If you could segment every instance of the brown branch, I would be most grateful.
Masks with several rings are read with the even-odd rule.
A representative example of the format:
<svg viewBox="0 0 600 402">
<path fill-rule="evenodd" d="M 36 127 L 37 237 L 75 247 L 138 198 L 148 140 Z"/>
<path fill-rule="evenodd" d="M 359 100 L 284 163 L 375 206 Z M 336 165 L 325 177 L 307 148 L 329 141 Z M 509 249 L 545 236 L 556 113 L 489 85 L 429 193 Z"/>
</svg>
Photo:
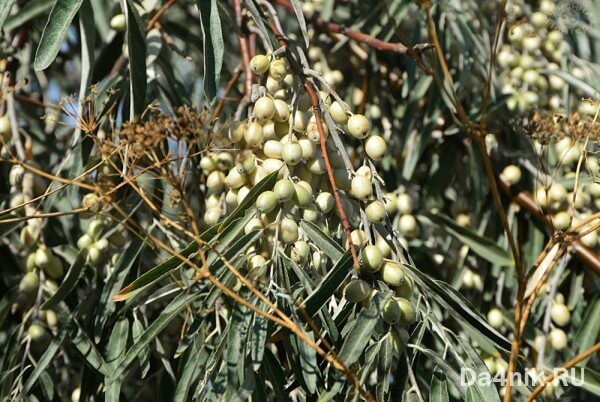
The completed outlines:
<svg viewBox="0 0 600 402">
<path fill-rule="evenodd" d="M 559 369 L 567 370 L 567 369 L 571 368 L 581 361 L 587 358 L 600 350 L 600 341 L 590 348 L 582 352 L 578 355 L 568 361 L 558 368 Z M 526 402 L 533 402 L 536 397 L 545 389 L 546 385 L 554 380 L 556 372 L 560 372 L 560 370 L 555 370 L 543 379 L 541 384 L 536 387 L 525 401 Z"/>
<path fill-rule="evenodd" d="M 317 11 L 312 13 L 304 13 L 305 17 L 311 25 L 325 32 L 340 34 L 345 36 L 357 42 L 363 43 L 378 50 L 403 54 L 408 54 L 412 55 L 433 47 L 433 45 L 428 43 L 424 44 L 418 44 L 410 47 L 398 42 L 389 42 L 381 40 L 375 37 L 353 29 L 344 26 L 336 23 L 326 21 L 321 17 Z M 293 12 L 294 8 L 289 0 L 274 0 L 275 3 Z"/>
<path fill-rule="evenodd" d="M 240 0 L 233 0 L 233 6 L 236 22 L 242 33 L 239 37 L 240 52 L 242 57 L 242 64 L 245 76 L 244 87 L 244 96 L 248 98 L 251 94 L 252 86 L 252 72 L 250 66 L 250 53 L 248 37 L 243 33 L 246 31 L 242 13 L 241 2 Z"/>
</svg>

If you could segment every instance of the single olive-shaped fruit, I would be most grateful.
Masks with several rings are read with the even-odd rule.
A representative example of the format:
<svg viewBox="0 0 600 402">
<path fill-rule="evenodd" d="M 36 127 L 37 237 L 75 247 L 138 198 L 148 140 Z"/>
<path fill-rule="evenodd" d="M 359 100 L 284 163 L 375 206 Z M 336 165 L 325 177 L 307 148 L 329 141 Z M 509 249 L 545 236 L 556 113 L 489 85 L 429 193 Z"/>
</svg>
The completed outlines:
<svg viewBox="0 0 600 402">
<path fill-rule="evenodd" d="M 562 184 L 558 183 L 553 183 L 550 187 L 548 191 L 548 198 L 551 203 L 562 203 L 567 201 L 568 195 L 566 188 Z"/>
<path fill-rule="evenodd" d="M 411 196 L 407 193 L 402 193 L 397 196 L 397 210 L 402 214 L 409 214 L 412 212 L 413 208 L 413 201 Z"/>
<path fill-rule="evenodd" d="M 410 301 L 405 298 L 395 298 L 401 311 L 401 317 L 399 323 L 403 326 L 408 326 L 416 321 L 416 312 L 414 306 L 410 302 Z"/>
<path fill-rule="evenodd" d="M 356 279 L 350 281 L 344 288 L 344 296 L 349 302 L 354 303 L 359 303 L 363 301 L 368 298 L 371 293 L 371 289 L 370 285 L 366 282 L 360 279 Z"/>
<path fill-rule="evenodd" d="M 365 116 L 361 114 L 354 114 L 349 118 L 347 123 L 347 127 L 349 134 L 358 139 L 363 139 L 367 137 L 369 133 L 370 129 L 370 124 L 369 119 Z"/>
<path fill-rule="evenodd" d="M 254 108 L 254 114 L 260 122 L 265 122 L 273 118 L 275 111 L 275 106 L 274 102 L 272 98 L 268 96 L 263 96 L 258 99 L 255 103 Z"/>
<path fill-rule="evenodd" d="M 58 279 L 63 275 L 64 271 L 64 267 L 62 261 L 56 256 L 50 253 L 48 264 L 44 268 L 44 270 L 49 277 L 53 279 Z"/>
<path fill-rule="evenodd" d="M 398 228 L 400 232 L 406 235 L 412 236 L 416 235 L 417 231 L 417 222 L 415 218 L 412 214 L 405 214 L 400 217 L 398 224 Z"/>
<path fill-rule="evenodd" d="M 510 185 L 514 185 L 518 183 L 521 179 L 522 175 L 521 170 L 518 166 L 514 165 L 507 165 L 503 170 L 501 174 L 501 177 Z"/>
<path fill-rule="evenodd" d="M 283 81 L 288 72 L 287 67 L 285 60 L 281 59 L 277 59 L 270 62 L 269 72 L 269 76 L 276 81 Z"/>
<path fill-rule="evenodd" d="M 260 212 L 264 213 L 268 213 L 274 210 L 278 202 L 277 197 L 274 191 L 265 191 L 259 195 L 256 201 L 256 207 Z"/>
<path fill-rule="evenodd" d="M 252 72 L 258 75 L 262 75 L 269 70 L 270 64 L 269 57 L 265 55 L 259 54 L 261 55 L 255 55 L 250 61 L 250 68 Z"/>
<path fill-rule="evenodd" d="M 110 27 L 115 30 L 115 31 L 120 32 L 124 31 L 126 27 L 126 19 L 124 14 L 120 13 L 112 17 L 110 21 Z"/>
<path fill-rule="evenodd" d="M 303 186 L 298 183 L 297 182 L 294 186 L 295 193 L 293 197 L 293 199 L 295 203 L 298 207 L 305 207 L 309 205 L 311 201 L 311 192 L 310 192 Z"/>
<path fill-rule="evenodd" d="M 335 204 L 334 196 L 329 192 L 321 192 L 316 196 L 315 202 L 319 210 L 324 214 L 329 213 L 333 208 Z"/>
<path fill-rule="evenodd" d="M 246 126 L 246 130 L 244 133 L 244 139 L 248 147 L 252 148 L 261 145 L 263 141 L 264 136 L 263 131 L 263 127 L 257 122 L 251 122 Z"/>
<path fill-rule="evenodd" d="M 212 226 L 218 223 L 223 215 L 223 210 L 222 208 L 217 206 L 206 210 L 203 217 L 205 222 L 208 226 Z"/>
<path fill-rule="evenodd" d="M 211 172 L 217 169 L 217 165 L 215 159 L 212 155 L 204 155 L 200 160 L 199 165 L 205 175 L 207 175 Z M 245 124 L 244 126 L 243 125 L 245 131 Z M 242 133 L 242 138 L 243 136 L 243 131 Z"/>
<path fill-rule="evenodd" d="M 262 220 L 256 217 L 253 217 L 244 227 L 244 233 L 247 234 L 254 230 L 262 230 L 264 226 Z"/>
<path fill-rule="evenodd" d="M 366 233 L 361 229 L 356 229 L 351 232 L 351 237 L 352 243 L 355 247 L 360 248 L 364 247 L 366 245 L 367 241 Z"/>
<path fill-rule="evenodd" d="M 381 251 L 377 246 L 373 245 L 366 245 L 362 251 L 362 256 L 361 254 L 363 264 L 368 270 L 372 272 L 376 272 L 380 270 L 380 269 L 383 264 L 383 255 Z"/>
<path fill-rule="evenodd" d="M 402 312 L 398 303 L 396 299 L 392 298 L 386 302 L 381 312 L 381 314 L 384 320 L 389 323 L 392 324 L 398 323 L 401 317 Z"/>
<path fill-rule="evenodd" d="M 47 332 L 45 328 L 40 324 L 34 323 L 29 326 L 28 330 L 28 334 L 32 342 L 37 342 L 41 341 L 47 336 Z"/>
<path fill-rule="evenodd" d="M 295 220 L 287 217 L 283 217 L 279 224 L 279 236 L 283 243 L 288 244 L 295 243 L 298 239 L 299 234 L 298 226 Z"/>
<path fill-rule="evenodd" d="M 282 151 L 283 144 L 280 141 L 276 140 L 266 140 L 263 146 L 263 152 L 268 158 L 272 158 L 281 159 Z"/>
<path fill-rule="evenodd" d="M 387 150 L 387 143 L 381 136 L 373 135 L 366 140 L 365 145 L 365 151 L 369 157 L 373 160 L 378 161 L 384 157 Z"/>
<path fill-rule="evenodd" d="M 20 233 L 20 239 L 22 244 L 27 247 L 31 247 L 36 243 L 37 239 L 32 232 L 32 228 L 28 225 L 23 227 Z"/>
<path fill-rule="evenodd" d="M 269 158 L 265 160 L 264 160 L 262 164 L 262 167 L 264 171 L 265 175 L 266 175 L 275 171 L 280 171 L 280 177 L 285 169 L 281 169 L 285 166 L 285 163 L 281 160 L 273 158 Z"/>
<path fill-rule="evenodd" d="M 36 292 L 39 286 L 39 277 L 36 271 L 28 272 L 24 275 L 19 284 L 19 290 L 24 293 L 28 294 L 32 294 Z"/>
<path fill-rule="evenodd" d="M 373 172 L 372 171 L 368 166 L 364 165 L 363 165 L 356 170 L 356 176 L 362 176 L 370 180 L 372 180 L 373 176 Z"/>
<path fill-rule="evenodd" d="M 553 349 L 558 350 L 563 350 L 567 345 L 568 340 L 566 334 L 561 328 L 556 328 L 549 332 L 549 337 L 550 343 Z"/>
<path fill-rule="evenodd" d="M 385 219 L 386 213 L 384 203 L 378 200 L 376 200 L 369 203 L 365 209 L 365 212 L 368 220 L 372 223 L 381 223 Z"/>
<path fill-rule="evenodd" d="M 225 180 L 227 186 L 231 189 L 236 189 L 241 187 L 246 184 L 246 175 L 242 166 L 238 169 L 237 167 L 230 170 Z M 242 172 L 241 174 L 240 169 Z"/>
<path fill-rule="evenodd" d="M 341 105 L 338 101 L 334 101 L 329 108 L 329 112 L 333 120 L 337 124 L 342 125 L 348 123 L 347 105 Z"/>
<path fill-rule="evenodd" d="M 570 214 L 566 211 L 559 211 L 552 217 L 552 221 L 555 228 L 559 230 L 565 230 L 570 227 L 571 222 L 571 218 Z"/>
<path fill-rule="evenodd" d="M 289 165 L 296 165 L 301 161 L 302 157 L 302 149 L 298 142 L 289 142 L 282 145 L 282 149 L 281 156 L 284 162 Z"/>
<path fill-rule="evenodd" d="M 10 185 L 19 188 L 21 187 L 21 182 L 22 182 L 25 171 L 25 169 L 20 165 L 13 165 L 11 168 L 9 175 L 9 181 Z"/>
<path fill-rule="evenodd" d="M 393 286 L 400 286 L 405 280 L 406 275 L 403 269 L 399 263 L 395 261 L 385 261 L 382 266 L 380 270 L 381 277 L 388 285 Z"/>
<path fill-rule="evenodd" d="M 206 179 L 206 183 L 207 193 L 209 195 L 222 192 L 224 188 L 225 176 L 223 172 L 219 170 L 215 170 L 208 175 Z"/>
<path fill-rule="evenodd" d="M 40 268 L 44 269 L 48 264 L 50 260 L 51 253 L 44 247 L 40 247 L 42 248 L 38 248 L 35 252 L 35 265 L 39 268 Z"/>
<path fill-rule="evenodd" d="M 292 260 L 299 264 L 304 263 L 307 259 L 310 253 L 310 248 L 308 244 L 305 240 L 297 240 L 293 245 L 291 249 L 291 256 Z"/>
<path fill-rule="evenodd" d="M 371 180 L 363 176 L 357 175 L 352 178 L 350 192 L 351 194 L 360 200 L 366 201 L 372 196 L 373 192 Z"/>
<path fill-rule="evenodd" d="M 0 142 L 7 143 L 12 137 L 12 132 L 9 119 L 7 115 L 4 115 L 0 116 Z"/>
<path fill-rule="evenodd" d="M 404 298 L 410 300 L 411 297 L 413 292 L 414 287 L 414 283 L 412 279 L 408 276 L 405 276 L 404 281 L 399 285 L 395 288 L 395 295 L 398 297 Z"/>
<path fill-rule="evenodd" d="M 233 155 L 229 152 L 221 152 L 217 154 L 216 154 L 214 158 L 215 158 L 216 167 L 223 172 L 225 172 L 232 168 L 234 165 L 234 159 Z"/>
<path fill-rule="evenodd" d="M 504 315 L 500 309 L 496 308 L 491 308 L 488 312 L 487 316 L 488 322 L 492 327 L 498 329 L 502 328 L 502 327 L 504 323 Z"/>
<path fill-rule="evenodd" d="M 103 261 L 103 254 L 101 250 L 94 244 L 87 249 L 87 257 L 86 259 L 89 264 L 96 267 L 100 265 Z"/>
<path fill-rule="evenodd" d="M 273 190 L 279 202 L 283 202 L 287 201 L 292 198 L 295 192 L 294 184 L 291 180 L 287 179 L 280 179 L 274 186 Z"/>
<path fill-rule="evenodd" d="M 80 250 L 88 247 L 94 243 L 94 238 L 87 233 L 84 233 L 77 241 L 77 245 Z"/>
<path fill-rule="evenodd" d="M 283 100 L 279 99 L 276 99 L 272 102 L 274 102 L 275 112 L 273 116 L 273 119 L 277 122 L 287 122 L 290 116 L 290 109 L 287 103 Z M 284 131 L 287 132 L 287 130 Z"/>
<path fill-rule="evenodd" d="M 105 224 L 103 220 L 101 219 L 93 219 L 89 224 L 87 230 L 87 234 L 91 236 L 94 239 L 96 239 L 104 228 Z"/>
<path fill-rule="evenodd" d="M 570 312 L 567 306 L 564 304 L 555 303 L 551 308 L 551 318 L 554 323 L 559 326 L 565 326 L 569 324 L 570 320 Z"/>
</svg>

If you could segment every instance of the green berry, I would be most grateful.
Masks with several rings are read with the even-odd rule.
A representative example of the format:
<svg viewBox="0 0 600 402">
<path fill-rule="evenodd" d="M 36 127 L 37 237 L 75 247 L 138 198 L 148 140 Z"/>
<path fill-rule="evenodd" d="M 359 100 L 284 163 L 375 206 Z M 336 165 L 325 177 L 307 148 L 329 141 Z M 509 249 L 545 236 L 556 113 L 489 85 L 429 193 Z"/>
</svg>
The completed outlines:
<svg viewBox="0 0 600 402">
<path fill-rule="evenodd" d="M 367 117 L 363 115 L 359 114 L 354 114 L 348 119 L 347 126 L 348 132 L 354 137 L 358 139 L 363 139 L 367 137 L 369 133 L 370 129 L 370 123 Z"/>
<path fill-rule="evenodd" d="M 28 272 L 24 275 L 19 284 L 19 291 L 28 294 L 32 294 L 36 292 L 39 286 L 39 277 L 36 271 Z"/>
<path fill-rule="evenodd" d="M 334 122 L 340 125 L 346 124 L 348 121 L 348 116 L 345 110 L 344 106 L 346 106 L 346 110 L 347 109 L 347 105 L 342 105 L 338 102 L 334 101 L 329 108 L 329 112 Z"/>
<path fill-rule="evenodd" d="M 405 280 L 405 273 L 403 269 L 399 263 L 394 261 L 385 261 L 383 265 L 380 270 L 380 274 L 382 278 L 388 285 L 393 286 L 400 286 Z"/>
<path fill-rule="evenodd" d="M 402 316 L 402 312 L 398 303 L 396 299 L 392 298 L 386 302 L 381 312 L 381 314 L 384 320 L 389 323 L 392 324 L 398 323 Z"/>
<path fill-rule="evenodd" d="M 561 304 L 555 303 L 551 308 L 551 318 L 554 323 L 559 326 L 565 326 L 569 324 L 570 320 L 570 312 L 568 308 L 565 304 Z"/>
<path fill-rule="evenodd" d="M 365 145 L 365 151 L 369 157 L 373 160 L 378 161 L 384 157 L 387 150 L 387 144 L 385 140 L 381 137 L 376 135 L 372 135 L 366 140 Z"/>
<path fill-rule="evenodd" d="M 120 32 L 124 31 L 126 27 L 126 19 L 124 14 L 120 13 L 112 17 L 110 21 L 110 27 L 115 30 L 115 31 Z"/>
<path fill-rule="evenodd" d="M 264 213 L 268 213 L 274 210 L 277 205 L 278 201 L 275 192 L 271 191 L 265 191 L 259 195 L 256 201 L 256 207 L 260 212 Z"/>
<path fill-rule="evenodd" d="M 360 200 L 365 201 L 369 199 L 372 196 L 373 192 L 371 180 L 363 176 L 357 175 L 352 179 L 351 184 L 350 193 L 354 196 Z"/>
<path fill-rule="evenodd" d="M 344 296 L 349 302 L 354 303 L 359 303 L 367 299 L 371 293 L 371 288 L 368 283 L 360 279 L 356 279 L 349 282 L 344 288 Z"/>
<path fill-rule="evenodd" d="M 255 122 L 251 122 L 246 126 L 246 130 L 244 133 L 244 139 L 248 147 L 253 148 L 258 146 L 262 144 L 264 137 L 263 131 L 263 127 L 259 123 Z"/>
<path fill-rule="evenodd" d="M 494 328 L 498 329 L 502 328 L 502 327 L 504 323 L 504 315 L 501 310 L 497 308 L 493 308 L 488 311 L 487 318 L 489 324 Z"/>
<path fill-rule="evenodd" d="M 263 96 L 258 99 L 255 103 L 254 108 L 254 114 L 260 122 L 265 122 L 273 118 L 275 111 L 275 105 L 273 99 L 267 96 Z"/>
<path fill-rule="evenodd" d="M 283 243 L 288 244 L 295 243 L 298 239 L 299 233 L 297 224 L 295 220 L 287 217 L 283 217 L 280 222 L 279 227 L 279 236 Z"/>
<path fill-rule="evenodd" d="M 372 223 L 381 223 L 385 219 L 386 213 L 384 204 L 380 200 L 376 200 L 369 203 L 365 209 L 365 213 L 368 220 Z"/>
<path fill-rule="evenodd" d="M 316 198 L 315 202 L 320 211 L 324 214 L 326 214 L 330 212 L 333 208 L 335 204 L 335 201 L 333 195 L 329 192 L 321 192 Z"/>
<path fill-rule="evenodd" d="M 292 198 L 295 192 L 294 185 L 292 181 L 288 179 L 280 179 L 275 185 L 273 190 L 279 202 L 283 202 L 287 201 Z"/>
<path fill-rule="evenodd" d="M 380 270 L 380 269 L 383 264 L 383 255 L 381 251 L 377 246 L 373 245 L 367 245 L 362 251 L 362 260 L 363 264 L 368 270 L 372 272 L 376 272 Z"/>
<path fill-rule="evenodd" d="M 270 66 L 270 62 L 268 56 L 264 55 L 255 55 L 250 61 L 250 68 L 252 72 L 258 75 L 261 75 L 268 71 Z"/>
<path fill-rule="evenodd" d="M 29 325 L 28 332 L 28 334 L 32 342 L 37 342 L 41 341 L 47 336 L 47 332 L 45 328 L 41 325 L 36 323 Z"/>
<path fill-rule="evenodd" d="M 292 166 L 297 164 L 301 161 L 302 157 L 302 149 L 298 142 L 289 142 L 282 145 L 282 150 L 281 154 L 283 161 L 287 164 Z"/>
</svg>

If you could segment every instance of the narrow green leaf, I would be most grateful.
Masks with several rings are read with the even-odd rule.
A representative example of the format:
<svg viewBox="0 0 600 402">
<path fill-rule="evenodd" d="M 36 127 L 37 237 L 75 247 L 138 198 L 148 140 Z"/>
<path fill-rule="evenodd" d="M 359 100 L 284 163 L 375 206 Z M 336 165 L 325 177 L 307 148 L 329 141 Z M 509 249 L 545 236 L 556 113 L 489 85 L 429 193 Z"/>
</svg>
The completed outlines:
<svg viewBox="0 0 600 402">
<path fill-rule="evenodd" d="M 333 296 L 338 289 L 340 285 L 352 271 L 352 258 L 349 250 L 339 259 L 339 260 L 335 266 L 328 272 L 319 285 L 308 297 L 304 303 L 305 312 L 311 317 Z"/>
<path fill-rule="evenodd" d="M 37 49 L 34 61 L 34 68 L 37 72 L 48 67 L 54 60 L 59 51 L 67 31 L 70 26 L 73 19 L 81 6 L 83 0 L 57 0 L 52 8 L 45 27 L 43 31 L 41 39 Z"/>
<path fill-rule="evenodd" d="M 317 391 L 317 382 L 319 370 L 317 363 L 317 358 L 316 351 L 298 337 L 297 342 L 299 355 L 299 359 L 302 371 L 302 376 L 306 385 L 308 393 L 311 395 Z M 305 336 L 314 341 L 314 336 L 312 332 L 304 332 Z"/>
<path fill-rule="evenodd" d="M 86 263 L 87 250 L 84 249 L 79 251 L 74 261 L 68 271 L 60 286 L 54 294 L 42 305 L 41 309 L 51 309 L 68 296 L 75 287 L 80 278 L 83 276 L 84 270 Z"/>
<path fill-rule="evenodd" d="M 449 397 L 447 387 L 447 381 L 446 377 L 444 373 L 437 370 L 433 372 L 430 388 L 429 402 L 445 402 L 449 401 Z"/>
<path fill-rule="evenodd" d="M 5 21 L 1 28 L 6 31 L 10 31 L 25 24 L 30 21 L 50 11 L 54 4 L 54 0 L 40 0 L 42 1 L 28 2 L 20 8 L 18 13 L 7 16 Z"/>
<path fill-rule="evenodd" d="M 267 318 L 259 314 L 255 314 L 254 317 L 251 335 L 252 335 L 251 342 L 251 358 L 253 369 L 254 371 L 258 371 L 262 364 L 264 356 L 268 332 L 268 326 L 269 322 Z M 264 310 L 266 306 L 261 300 L 256 306 Z"/>
<path fill-rule="evenodd" d="M 382 291 L 377 293 L 371 300 L 371 304 L 368 308 L 364 307 L 360 311 L 354 324 L 346 337 L 341 349 L 338 355 L 347 367 L 353 364 L 361 357 L 363 351 L 368 344 L 368 340 L 371 338 L 373 330 L 380 319 L 380 314 L 381 308 L 385 300 L 390 293 Z"/>
<path fill-rule="evenodd" d="M 490 239 L 481 236 L 464 227 L 460 226 L 450 218 L 440 214 L 428 214 L 427 217 L 435 224 L 444 228 L 450 234 L 469 247 L 478 255 L 491 263 L 510 267 L 514 266 L 514 261 L 512 255 L 506 250 L 500 247 Z"/>
<path fill-rule="evenodd" d="M 128 61 L 129 59 L 131 105 L 130 109 L 131 119 L 142 114 L 146 106 L 145 97 L 146 99 L 146 51 L 145 28 L 139 16 L 132 0 L 127 0 L 126 14 L 127 20 L 127 39 L 129 54 Z"/>
<path fill-rule="evenodd" d="M 173 400 L 178 401 L 184 401 L 188 400 L 188 395 L 193 382 L 195 381 L 201 372 L 202 365 L 198 364 L 197 358 L 202 348 L 204 337 L 200 331 L 194 337 L 190 346 L 180 360 L 180 368 L 177 377 L 177 383 L 174 394 Z"/>
<path fill-rule="evenodd" d="M 300 28 L 303 36 L 304 42 L 305 47 L 308 48 L 309 44 L 309 40 L 306 23 L 302 9 L 301 3 L 297 0 L 291 0 L 292 5 Z"/>
<path fill-rule="evenodd" d="M 40 376 L 48 367 L 52 362 L 56 354 L 59 350 L 66 336 L 66 330 L 59 332 L 58 336 L 54 337 L 44 353 L 37 362 L 35 367 L 27 379 L 23 387 L 23 394 L 26 395 L 30 392 L 32 388 L 36 383 Z"/>
<path fill-rule="evenodd" d="M 565 377 L 566 381 L 573 385 L 580 387 L 585 390 L 593 394 L 598 397 L 600 397 L 600 373 L 596 371 L 586 368 L 576 366 L 565 373 Z"/>
<path fill-rule="evenodd" d="M 227 380 L 228 388 L 239 389 L 245 380 L 246 355 L 248 330 L 250 325 L 250 321 L 253 315 L 252 311 L 246 307 L 236 303 L 232 311 L 231 316 L 227 353 L 226 357 L 227 369 Z M 248 290 L 241 296 L 247 298 L 250 294 Z"/>
<path fill-rule="evenodd" d="M 109 339 L 107 347 L 106 360 L 107 363 L 111 368 L 116 369 L 123 354 L 125 352 L 128 339 L 129 327 L 129 321 L 125 318 L 121 318 L 115 325 Z M 111 382 L 107 387 L 105 399 L 108 402 L 118 402 L 121 388 L 121 380 Z"/>
<path fill-rule="evenodd" d="M 149 326 L 135 343 L 131 347 L 123 357 L 115 371 L 110 375 L 111 381 L 119 379 L 132 362 L 137 358 L 139 353 L 179 314 L 187 305 L 200 296 L 198 293 L 187 294 L 183 293 L 178 296 L 166 307 L 155 321 Z"/>
<path fill-rule="evenodd" d="M 201 26 L 203 35 L 204 57 L 204 77 L 203 84 L 205 95 L 211 102 L 216 97 L 223 61 L 224 49 L 224 45 L 220 18 L 216 0 L 198 0 L 197 4 L 200 14 Z"/>
<path fill-rule="evenodd" d="M 262 11 L 256 4 L 255 0 L 244 0 L 244 4 L 250 13 L 257 26 L 265 35 L 268 39 L 270 45 L 272 49 L 277 49 L 279 46 L 278 42 L 272 30 L 265 23 L 267 20 Z"/>
<path fill-rule="evenodd" d="M 600 298 L 596 297 L 589 305 L 587 309 L 581 325 L 576 335 L 573 343 L 579 352 L 581 352 L 593 346 L 598 339 L 600 332 L 600 320 L 597 318 L 600 317 Z M 579 363 L 580 366 L 585 367 L 591 356 Z"/>
<path fill-rule="evenodd" d="M 314 242 L 318 249 L 325 253 L 333 261 L 338 261 L 344 253 L 344 249 L 336 242 L 331 237 L 327 235 L 316 225 L 314 223 L 302 220 L 300 226 L 311 241 Z"/>
<path fill-rule="evenodd" d="M 2 29 L 7 18 L 10 12 L 12 7 L 16 1 L 17 0 L 5 0 L 0 3 L 0 29 Z"/>
</svg>

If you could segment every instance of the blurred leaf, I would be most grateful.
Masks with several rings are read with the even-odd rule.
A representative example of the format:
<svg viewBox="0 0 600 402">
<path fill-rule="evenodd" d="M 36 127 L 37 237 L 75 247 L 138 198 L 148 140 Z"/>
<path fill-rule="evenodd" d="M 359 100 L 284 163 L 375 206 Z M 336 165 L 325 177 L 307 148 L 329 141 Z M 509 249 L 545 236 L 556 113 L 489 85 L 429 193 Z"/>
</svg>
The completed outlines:
<svg viewBox="0 0 600 402">
<path fill-rule="evenodd" d="M 5 21 L 9 14 L 13 5 L 15 4 L 16 0 L 4 0 L 0 5 L 0 28 L 1 30 L 4 26 Z"/>
<path fill-rule="evenodd" d="M 291 0 L 292 5 L 304 40 L 304 45 L 307 49 L 309 45 L 309 40 L 306 23 L 302 9 L 301 3 L 297 0 Z"/>
<path fill-rule="evenodd" d="M 50 364 L 54 361 L 55 357 L 66 337 L 67 331 L 63 330 L 55 337 L 52 340 L 42 356 L 38 360 L 36 365 L 23 386 L 23 395 L 28 395 L 38 380 L 41 374 L 43 374 Z"/>
<path fill-rule="evenodd" d="M 72 264 L 56 292 L 48 299 L 44 303 L 41 308 L 46 310 L 51 309 L 66 298 L 73 290 L 83 275 L 86 264 L 87 253 L 87 249 L 83 249 L 78 252 L 75 260 Z"/>
<path fill-rule="evenodd" d="M 586 368 L 576 366 L 564 373 L 564 378 L 570 383 L 583 389 L 589 392 L 598 397 L 600 397 L 600 374 L 596 371 Z"/>
<path fill-rule="evenodd" d="M 444 215 L 440 214 L 428 214 L 427 217 L 435 224 L 441 227 L 460 241 L 471 248 L 476 254 L 490 262 L 497 265 L 512 267 L 514 266 L 514 261 L 511 254 L 486 237 L 481 236 L 464 227 L 459 226 L 455 221 Z"/>
<path fill-rule="evenodd" d="M 81 6 L 83 0 L 57 0 L 51 11 L 35 54 L 34 65 L 35 70 L 38 71 L 45 69 L 53 62 L 59 51 L 63 41 L 73 19 Z"/>
<path fill-rule="evenodd" d="M 593 346 L 598 340 L 600 333 L 600 320 L 596 319 L 600 316 L 600 298 L 596 297 L 589 305 L 583 318 L 582 324 L 576 334 L 573 343 L 576 347 L 578 352 L 582 352 Z M 591 356 L 579 362 L 580 366 L 585 367 L 591 358 Z"/>
<path fill-rule="evenodd" d="M 136 116 L 140 116 L 146 108 L 146 51 L 145 28 L 139 16 L 132 0 L 126 0 L 127 34 L 127 41 L 129 53 L 130 91 L 131 101 L 130 112 L 132 121 Z"/>
<path fill-rule="evenodd" d="M 318 226 L 311 222 L 302 220 L 299 225 L 304 231 L 307 237 L 317 246 L 319 250 L 323 251 L 328 257 L 334 261 L 338 261 L 342 256 L 344 252 L 343 248 L 329 236 L 324 233 Z"/>
<path fill-rule="evenodd" d="M 445 402 L 449 401 L 449 397 L 447 387 L 447 382 L 445 374 L 441 371 L 435 370 L 433 373 L 431 380 L 429 402 Z"/>
<path fill-rule="evenodd" d="M 307 298 L 304 302 L 304 306 L 306 313 L 310 316 L 314 316 L 317 312 L 337 291 L 340 285 L 352 271 L 353 266 L 350 251 L 348 250 L 339 260 L 336 264 L 327 274 L 322 280 L 319 285 Z"/>
<path fill-rule="evenodd" d="M 216 97 L 223 62 L 224 46 L 220 17 L 218 11 L 216 0 L 198 0 L 197 5 L 200 12 L 200 16 L 203 35 L 204 57 L 204 77 L 203 84 L 206 97 L 211 101 Z"/>
</svg>

